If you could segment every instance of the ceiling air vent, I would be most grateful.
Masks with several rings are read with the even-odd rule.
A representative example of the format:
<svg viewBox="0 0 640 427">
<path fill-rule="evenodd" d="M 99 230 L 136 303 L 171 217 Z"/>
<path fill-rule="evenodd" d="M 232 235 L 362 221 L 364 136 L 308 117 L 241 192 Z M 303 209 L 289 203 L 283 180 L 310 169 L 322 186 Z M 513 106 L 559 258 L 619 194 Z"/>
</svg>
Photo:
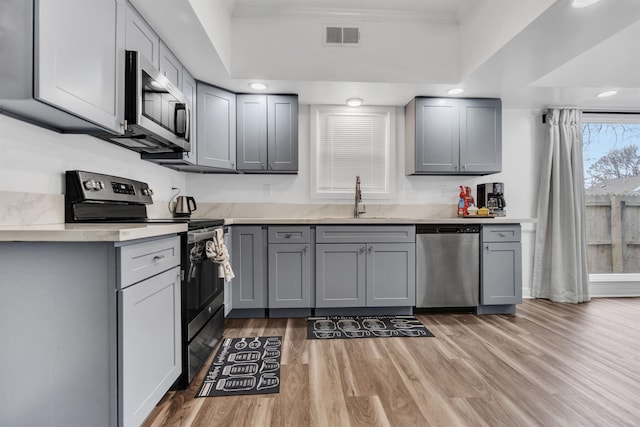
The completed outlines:
<svg viewBox="0 0 640 427">
<path fill-rule="evenodd" d="M 357 27 L 347 27 L 325 26 L 325 44 L 333 46 L 358 46 L 360 43 L 360 29 Z"/>
</svg>

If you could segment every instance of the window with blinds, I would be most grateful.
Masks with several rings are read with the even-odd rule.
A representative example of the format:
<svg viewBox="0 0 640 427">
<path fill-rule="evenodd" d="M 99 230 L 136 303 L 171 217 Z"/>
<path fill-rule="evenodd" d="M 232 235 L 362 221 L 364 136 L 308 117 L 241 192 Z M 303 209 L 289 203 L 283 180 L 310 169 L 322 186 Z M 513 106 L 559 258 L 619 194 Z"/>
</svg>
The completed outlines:
<svg viewBox="0 0 640 427">
<path fill-rule="evenodd" d="M 356 175 L 360 176 L 363 195 L 378 198 L 387 198 L 391 193 L 392 114 L 393 108 L 375 107 L 361 107 L 355 108 L 335 106 L 317 106 L 315 110 L 315 145 L 314 149 L 315 157 L 311 162 L 315 167 L 313 189 L 316 196 L 328 195 L 337 196 L 341 194 L 352 196 L 354 192 Z"/>
</svg>

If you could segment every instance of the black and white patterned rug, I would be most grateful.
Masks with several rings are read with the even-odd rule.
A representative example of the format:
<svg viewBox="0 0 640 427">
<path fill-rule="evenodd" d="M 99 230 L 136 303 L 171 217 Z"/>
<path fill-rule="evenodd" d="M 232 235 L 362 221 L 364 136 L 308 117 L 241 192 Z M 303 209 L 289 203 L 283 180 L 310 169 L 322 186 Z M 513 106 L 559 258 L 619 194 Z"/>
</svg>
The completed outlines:
<svg viewBox="0 0 640 427">
<path fill-rule="evenodd" d="M 307 339 L 337 339 L 393 337 L 431 337 L 435 336 L 414 316 L 405 315 L 401 316 L 346 316 L 312 317 L 307 318 Z"/>
<path fill-rule="evenodd" d="M 239 395 L 278 393 L 280 386 L 280 366 L 282 343 L 282 336 L 270 336 L 268 337 L 233 338 L 224 339 L 214 358 L 211 366 L 196 397 L 205 397 Z"/>
</svg>

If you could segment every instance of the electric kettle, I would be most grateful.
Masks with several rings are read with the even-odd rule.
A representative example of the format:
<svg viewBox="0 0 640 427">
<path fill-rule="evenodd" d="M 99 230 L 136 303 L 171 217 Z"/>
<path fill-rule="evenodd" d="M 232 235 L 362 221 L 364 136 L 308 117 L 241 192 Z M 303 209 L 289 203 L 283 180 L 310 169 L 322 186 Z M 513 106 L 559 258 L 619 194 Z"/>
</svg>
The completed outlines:
<svg viewBox="0 0 640 427">
<path fill-rule="evenodd" d="M 197 209 L 197 206 L 194 198 L 189 196 L 177 196 L 175 206 L 173 212 L 174 217 L 189 217 L 191 213 Z"/>
</svg>

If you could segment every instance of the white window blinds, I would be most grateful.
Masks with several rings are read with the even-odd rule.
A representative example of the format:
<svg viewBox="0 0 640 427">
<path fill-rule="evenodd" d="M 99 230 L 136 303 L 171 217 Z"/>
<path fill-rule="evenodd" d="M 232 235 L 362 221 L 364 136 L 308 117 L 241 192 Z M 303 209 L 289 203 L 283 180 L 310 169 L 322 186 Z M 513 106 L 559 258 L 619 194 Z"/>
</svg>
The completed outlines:
<svg viewBox="0 0 640 427">
<path fill-rule="evenodd" d="M 337 107 L 318 107 L 316 119 L 316 156 L 315 193 L 320 194 L 353 194 L 356 174 L 360 176 L 363 194 L 389 194 L 390 188 L 390 110 L 358 108 L 355 112 L 353 108 Z"/>
</svg>

